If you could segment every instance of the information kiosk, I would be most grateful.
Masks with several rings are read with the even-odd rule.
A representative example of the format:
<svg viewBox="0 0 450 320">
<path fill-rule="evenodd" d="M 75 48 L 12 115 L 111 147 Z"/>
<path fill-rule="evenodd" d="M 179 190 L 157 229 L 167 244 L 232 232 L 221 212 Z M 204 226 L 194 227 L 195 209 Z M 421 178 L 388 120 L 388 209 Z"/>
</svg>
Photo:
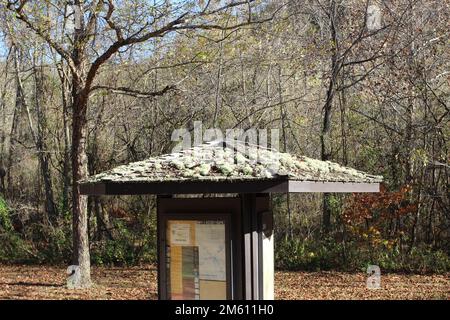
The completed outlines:
<svg viewBox="0 0 450 320">
<path fill-rule="evenodd" d="M 158 246 L 158 287 L 160 299 L 247 299 L 274 299 L 274 263 L 273 218 L 270 199 L 272 193 L 305 192 L 378 192 L 382 177 L 372 175 L 350 168 L 343 167 L 335 163 L 296 156 L 256 146 L 243 144 L 237 147 L 235 142 L 219 141 L 179 152 L 125 165 L 91 177 L 86 181 L 80 182 L 80 192 L 89 195 L 116 195 L 157 194 Z"/>
</svg>

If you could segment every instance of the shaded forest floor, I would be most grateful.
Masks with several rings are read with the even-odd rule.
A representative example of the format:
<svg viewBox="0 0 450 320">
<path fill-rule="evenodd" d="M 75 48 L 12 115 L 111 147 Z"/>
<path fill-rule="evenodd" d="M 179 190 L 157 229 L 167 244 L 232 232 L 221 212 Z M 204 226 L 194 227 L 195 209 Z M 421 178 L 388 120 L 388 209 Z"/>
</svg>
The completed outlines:
<svg viewBox="0 0 450 320">
<path fill-rule="evenodd" d="M 72 291 L 65 288 L 66 276 L 64 267 L 34 266 L 10 266 L 0 265 L 0 299 L 157 299 L 156 267 L 152 266 L 136 267 L 93 267 L 93 279 L 95 286 L 89 290 Z M 413 275 L 391 274 L 382 275 L 381 289 L 370 290 L 365 287 L 366 275 L 362 273 L 320 272 L 276 272 L 275 286 L 276 290 L 276 299 L 450 299 L 450 274 L 442 275 Z"/>
</svg>

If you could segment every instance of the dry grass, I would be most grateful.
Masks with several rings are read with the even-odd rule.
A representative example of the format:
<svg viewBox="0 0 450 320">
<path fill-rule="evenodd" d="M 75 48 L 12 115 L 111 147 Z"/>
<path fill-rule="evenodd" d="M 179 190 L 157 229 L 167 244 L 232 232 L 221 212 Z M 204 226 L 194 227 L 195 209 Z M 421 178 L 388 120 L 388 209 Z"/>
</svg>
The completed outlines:
<svg viewBox="0 0 450 320">
<path fill-rule="evenodd" d="M 95 286 L 88 290 L 69 290 L 65 288 L 65 267 L 33 266 L 0 266 L 0 299 L 145 299 L 157 299 L 156 268 L 153 266 L 118 268 L 94 267 L 92 276 Z M 382 276 L 382 288 L 377 290 L 367 290 L 365 284 L 365 274 L 333 272 L 276 272 L 276 299 L 450 299 L 450 284 L 449 275 L 406 275 L 390 274 Z"/>
</svg>

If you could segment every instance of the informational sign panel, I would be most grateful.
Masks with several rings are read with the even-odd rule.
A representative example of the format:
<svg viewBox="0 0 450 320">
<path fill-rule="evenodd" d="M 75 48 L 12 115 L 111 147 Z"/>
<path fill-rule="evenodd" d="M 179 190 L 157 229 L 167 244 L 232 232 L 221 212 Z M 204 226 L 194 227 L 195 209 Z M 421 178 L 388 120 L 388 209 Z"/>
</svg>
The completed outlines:
<svg viewBox="0 0 450 320">
<path fill-rule="evenodd" d="M 171 245 L 186 246 L 192 245 L 191 244 L 191 240 L 190 233 L 191 225 L 187 223 L 172 223 L 171 226 L 170 231 Z"/>
<path fill-rule="evenodd" d="M 226 254 L 227 250 L 225 221 L 219 220 L 168 220 L 166 234 L 166 258 L 167 290 L 169 298 L 174 300 L 183 299 L 201 300 L 206 299 L 210 300 L 227 298 L 227 271 Z"/>
</svg>

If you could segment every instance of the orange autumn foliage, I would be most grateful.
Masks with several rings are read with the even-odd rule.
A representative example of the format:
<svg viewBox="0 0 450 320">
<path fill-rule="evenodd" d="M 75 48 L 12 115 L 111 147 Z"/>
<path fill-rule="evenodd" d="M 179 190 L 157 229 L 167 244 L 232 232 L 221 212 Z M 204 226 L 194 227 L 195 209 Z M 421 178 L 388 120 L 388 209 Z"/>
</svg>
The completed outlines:
<svg viewBox="0 0 450 320">
<path fill-rule="evenodd" d="M 386 187 L 382 185 L 379 193 L 364 194 L 360 193 L 354 193 L 342 215 L 342 220 L 345 226 L 357 240 L 364 241 L 368 241 L 371 245 L 376 246 L 380 244 L 390 248 L 405 234 L 401 224 L 396 223 L 401 219 L 417 210 L 417 203 L 411 203 L 408 199 L 411 188 L 410 186 L 402 186 L 399 191 L 392 192 L 387 191 Z"/>
</svg>

